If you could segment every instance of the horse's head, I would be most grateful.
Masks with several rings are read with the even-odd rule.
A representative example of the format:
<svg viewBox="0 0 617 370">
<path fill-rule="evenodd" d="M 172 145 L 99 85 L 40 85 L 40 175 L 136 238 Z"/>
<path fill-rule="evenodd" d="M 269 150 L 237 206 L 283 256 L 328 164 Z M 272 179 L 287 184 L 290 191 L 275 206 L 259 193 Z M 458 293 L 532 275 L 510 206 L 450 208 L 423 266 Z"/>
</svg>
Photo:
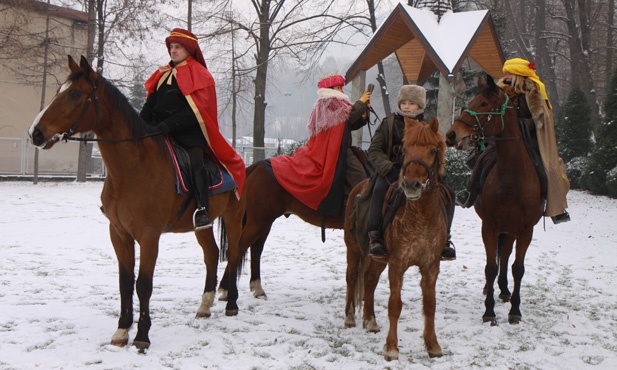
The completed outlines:
<svg viewBox="0 0 617 370">
<path fill-rule="evenodd" d="M 88 132 L 95 128 L 98 118 L 98 99 L 96 95 L 96 88 L 98 80 L 98 76 L 92 69 L 85 57 L 81 57 L 80 65 L 78 65 L 69 54 L 68 62 L 71 73 L 67 79 L 60 87 L 49 105 L 40 112 L 29 129 L 29 134 L 32 140 L 33 144 L 43 149 L 49 149 L 58 141 L 71 136 L 77 132 Z"/>
<path fill-rule="evenodd" d="M 441 177 L 445 176 L 445 154 L 446 146 L 443 135 L 439 130 L 439 124 L 437 119 L 433 118 L 429 123 L 421 121 L 405 118 L 406 127 L 403 146 L 404 158 L 400 187 L 403 189 L 408 200 L 415 200 L 420 198 L 422 191 L 427 188 L 434 188 Z"/>
<path fill-rule="evenodd" d="M 492 77 L 487 74 L 484 81 L 481 77 L 478 81 L 479 92 L 471 101 L 468 106 L 454 122 L 446 134 L 446 141 L 448 146 L 454 146 L 458 149 L 469 149 L 472 143 L 481 142 L 487 137 L 493 137 L 503 131 L 504 127 L 504 118 L 508 107 L 509 97 L 495 83 Z"/>
</svg>

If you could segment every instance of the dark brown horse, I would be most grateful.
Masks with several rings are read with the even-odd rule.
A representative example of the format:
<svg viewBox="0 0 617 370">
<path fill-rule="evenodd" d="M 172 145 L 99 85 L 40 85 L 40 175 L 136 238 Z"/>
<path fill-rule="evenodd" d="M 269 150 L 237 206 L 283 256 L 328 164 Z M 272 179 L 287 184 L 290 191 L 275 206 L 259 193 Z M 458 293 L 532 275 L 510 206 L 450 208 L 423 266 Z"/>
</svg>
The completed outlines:
<svg viewBox="0 0 617 370">
<path fill-rule="evenodd" d="M 245 225 L 238 246 L 238 253 L 233 256 L 229 256 L 227 267 L 220 286 L 221 300 L 227 300 L 226 315 L 233 316 L 238 314 L 237 298 L 238 300 L 237 280 L 238 272 L 242 264 L 242 258 L 250 246 L 251 249 L 251 276 L 250 287 L 256 297 L 266 295 L 261 286 L 259 275 L 259 265 L 261 253 L 274 221 L 281 216 L 291 214 L 296 215 L 306 222 L 316 226 L 322 226 L 322 217 L 320 213 L 302 203 L 284 189 L 273 177 L 265 167 L 262 160 L 248 167 L 246 180 L 243 192 L 243 197 L 246 202 Z M 344 220 L 342 216 L 326 218 L 325 227 L 335 229 L 342 229 Z"/>
<path fill-rule="evenodd" d="M 390 296 L 388 304 L 389 329 L 386 341 L 384 358 L 389 361 L 399 358 L 397 327 L 402 307 L 401 293 L 404 272 L 411 266 L 418 266 L 421 277 L 421 282 L 424 319 L 424 330 L 423 335 L 426 348 L 430 357 L 438 357 L 443 354 L 436 337 L 434 321 L 436 308 L 436 281 L 439 273 L 441 253 L 447 238 L 447 211 L 442 205 L 439 188 L 439 180 L 445 173 L 445 152 L 446 146 L 443 135 L 438 129 L 438 122 L 435 118 L 429 123 L 406 119 L 406 128 L 404 136 L 404 162 L 398 186 L 402 189 L 406 198 L 405 204 L 397 211 L 393 221 L 385 230 L 384 237 L 387 254 L 388 275 L 390 287 Z M 380 276 L 386 266 L 386 261 L 369 258 L 368 246 L 359 246 L 356 230 L 361 230 L 353 221 L 354 203 L 348 202 L 346 212 L 345 241 L 347 248 L 347 295 L 345 311 L 345 327 L 355 327 L 355 310 L 364 297 L 363 326 L 369 331 L 377 333 L 380 329 L 375 320 L 374 305 L 374 293 Z M 367 186 L 368 179 L 354 188 L 350 195 L 350 199 L 364 192 Z"/>
<path fill-rule="evenodd" d="M 490 137 L 494 140 L 496 152 L 496 163 L 489 174 L 480 195 L 475 203 L 475 210 L 482 220 L 482 234 L 487 260 L 485 268 L 486 283 L 485 288 L 486 300 L 483 321 L 496 324 L 496 316 L 494 310 L 494 282 L 499 273 L 498 284 L 501 292 L 499 297 L 505 302 L 511 300 L 511 308 L 507 320 L 512 324 L 518 323 L 522 317 L 520 309 L 520 294 L 521 282 L 525 271 L 524 262 L 526 252 L 532 239 L 534 226 L 540 219 L 542 211 L 540 180 L 524 144 L 518 122 L 516 110 L 512 108 L 507 95 L 494 82 L 492 76 L 487 76 L 487 81 L 478 80 L 479 92 L 446 134 L 448 145 L 461 149 L 466 149 L 477 141 Z M 508 261 L 516 241 L 515 259 L 512 268 L 515 289 L 510 293 L 507 279 Z"/>
<path fill-rule="evenodd" d="M 118 89 L 105 79 L 94 72 L 83 56 L 79 65 L 69 56 L 70 75 L 51 102 L 38 116 L 29 130 L 33 143 L 42 149 L 49 149 L 61 139 L 70 139 L 74 133 L 91 131 L 96 134 L 102 156 L 107 170 L 107 174 L 101 196 L 104 212 L 110 222 L 110 237 L 118 260 L 121 307 L 117 330 L 112 337 L 111 344 L 121 346 L 128 344 L 128 332 L 133 322 L 133 293 L 135 289 L 139 300 L 139 317 L 137 333 L 132 343 L 142 351 L 149 347 L 150 311 L 150 299 L 153 289 L 153 275 L 158 253 L 160 236 L 167 229 L 172 232 L 193 232 L 192 215 L 195 206 L 193 201 L 188 206 L 188 210 L 178 217 L 186 197 L 176 193 L 175 176 L 171 158 L 163 137 L 143 121 Z M 203 250 L 207 274 L 201 304 L 197 312 L 196 317 L 209 317 L 216 287 L 219 252 L 211 228 L 194 233 Z M 234 252 L 241 232 L 241 222 L 244 211 L 243 201 L 238 201 L 233 191 L 210 196 L 211 217 L 222 216 L 228 231 L 231 256 Z M 135 284 L 135 241 L 139 244 L 139 273 Z"/>
</svg>

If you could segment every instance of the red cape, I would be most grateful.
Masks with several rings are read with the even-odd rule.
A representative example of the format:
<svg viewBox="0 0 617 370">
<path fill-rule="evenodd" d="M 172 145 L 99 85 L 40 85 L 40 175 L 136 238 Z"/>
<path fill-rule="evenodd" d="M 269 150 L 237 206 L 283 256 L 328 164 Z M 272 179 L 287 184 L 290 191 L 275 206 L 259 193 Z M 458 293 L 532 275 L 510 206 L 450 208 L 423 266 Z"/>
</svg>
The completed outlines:
<svg viewBox="0 0 617 370">
<path fill-rule="evenodd" d="M 207 142 L 218 160 L 226 169 L 235 181 L 238 187 L 236 195 L 241 196 L 246 176 L 246 167 L 242 159 L 235 150 L 222 135 L 219 130 L 217 115 L 217 105 L 215 85 L 214 79 L 208 70 L 190 55 L 186 60 L 178 65 L 173 70 L 170 65 L 160 68 L 144 83 L 149 95 L 155 91 L 162 76 L 166 73 L 175 70 L 175 77 L 179 87 L 191 106 L 199 122 Z"/>
<path fill-rule="evenodd" d="M 292 156 L 282 156 L 272 157 L 270 160 L 274 174 L 280 185 L 297 199 L 312 209 L 317 210 L 320 204 L 327 196 L 334 179 L 336 166 L 339 157 L 341 145 L 345 131 L 345 120 L 337 125 L 319 133 L 307 141 L 306 145 L 297 149 Z"/>
</svg>

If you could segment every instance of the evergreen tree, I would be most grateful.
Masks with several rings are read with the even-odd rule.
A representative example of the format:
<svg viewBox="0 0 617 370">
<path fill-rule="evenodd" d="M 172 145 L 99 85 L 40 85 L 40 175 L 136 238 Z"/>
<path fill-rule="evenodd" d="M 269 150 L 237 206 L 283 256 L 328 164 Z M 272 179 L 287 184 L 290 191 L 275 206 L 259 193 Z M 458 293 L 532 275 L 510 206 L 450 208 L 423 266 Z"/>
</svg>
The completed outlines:
<svg viewBox="0 0 617 370">
<path fill-rule="evenodd" d="M 130 87 L 129 98 L 130 103 L 137 111 L 141 111 L 142 108 L 145 103 L 147 97 L 147 93 L 145 88 L 143 84 L 143 79 L 137 76 L 135 76 L 132 83 Z"/>
<path fill-rule="evenodd" d="M 617 90 L 617 70 L 615 70 L 612 80 L 610 90 L 605 101 L 605 116 L 600 130 L 600 134 L 591 156 L 589 166 L 582 180 L 587 189 L 595 193 L 617 197 Z"/>
<path fill-rule="evenodd" d="M 557 141 L 561 156 L 566 163 L 577 157 L 581 157 L 588 156 L 592 150 L 593 144 L 591 140 L 592 131 L 591 122 L 591 108 L 584 93 L 579 87 L 575 87 L 570 93 L 558 116 L 556 127 Z"/>
</svg>

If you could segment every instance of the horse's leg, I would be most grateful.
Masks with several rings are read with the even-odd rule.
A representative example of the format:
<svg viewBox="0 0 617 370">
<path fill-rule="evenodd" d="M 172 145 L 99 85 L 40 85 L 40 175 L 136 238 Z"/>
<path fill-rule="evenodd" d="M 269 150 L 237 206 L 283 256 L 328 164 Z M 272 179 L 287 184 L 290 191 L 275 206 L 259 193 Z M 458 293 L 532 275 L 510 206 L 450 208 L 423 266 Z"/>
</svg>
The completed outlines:
<svg viewBox="0 0 617 370">
<path fill-rule="evenodd" d="M 404 270 L 400 264 L 390 262 L 388 274 L 389 275 L 390 293 L 388 304 L 389 330 L 386 339 L 386 344 L 384 350 L 384 357 L 386 361 L 398 360 L 399 354 L 397 329 L 399 317 L 402 310 L 402 306 L 401 293 L 403 280 Z"/>
<path fill-rule="evenodd" d="M 421 278 L 420 286 L 421 285 L 423 303 L 424 323 L 424 330 L 423 334 L 425 345 L 430 358 L 442 357 L 442 350 L 438 342 L 435 331 L 436 292 L 435 290 L 437 278 L 439 271 L 439 259 L 434 263 L 427 267 L 420 268 Z"/>
<path fill-rule="evenodd" d="M 118 327 L 111 340 L 111 345 L 124 346 L 128 344 L 129 337 L 128 333 L 133 321 L 133 296 L 135 276 L 134 274 L 135 260 L 135 241 L 127 234 L 119 230 L 112 224 L 110 224 L 110 238 L 118 261 L 119 271 L 119 285 L 121 305 L 120 317 L 118 321 Z"/>
<path fill-rule="evenodd" d="M 519 234 L 516 243 L 516 253 L 514 262 L 512 266 L 512 271 L 514 283 L 513 293 L 511 299 L 511 309 L 508 316 L 508 320 L 510 324 L 517 324 L 521 321 L 522 317 L 520 310 L 520 291 L 522 279 L 525 272 L 524 259 L 529 245 L 532 239 L 533 231 L 533 226 L 529 227 Z"/>
<path fill-rule="evenodd" d="M 345 318 L 344 324 L 346 328 L 356 327 L 355 315 L 355 311 L 357 303 L 356 297 L 357 297 L 356 290 L 359 283 L 358 279 L 360 276 L 359 272 L 362 255 L 360 251 L 355 238 L 349 234 L 351 232 L 345 229 L 346 258 L 347 262 L 346 273 L 346 284 L 347 288 L 346 293 Z"/>
<path fill-rule="evenodd" d="M 370 259 L 368 268 L 365 273 L 364 278 L 364 297 L 363 320 L 363 327 L 369 332 L 378 333 L 380 329 L 376 321 L 374 310 L 374 294 L 381 274 L 387 265 L 385 262 Z"/>
<path fill-rule="evenodd" d="M 268 229 L 268 233 L 258 238 L 257 241 L 250 246 L 251 256 L 251 274 L 250 289 L 253 293 L 254 297 L 258 298 L 263 297 L 267 300 L 267 296 L 261 285 L 260 272 L 260 261 L 266 239 L 270 229 Z M 229 276 L 229 263 L 225 270 L 218 289 L 219 295 L 219 301 L 227 301 L 229 288 L 228 286 Z"/>
<path fill-rule="evenodd" d="M 486 255 L 485 276 L 486 283 L 485 286 L 485 312 L 483 315 L 483 322 L 491 322 L 491 325 L 497 325 L 494 309 L 494 284 L 498 271 L 498 267 L 496 258 L 497 246 L 497 234 L 491 230 L 488 230 L 483 222 L 482 231 L 482 236 L 485 248 Z"/>
<path fill-rule="evenodd" d="M 151 319 L 149 313 L 149 304 L 153 289 L 153 277 L 156 261 L 158 256 L 159 234 L 151 234 L 140 238 L 139 242 L 140 248 L 140 258 L 139 271 L 136 283 L 136 290 L 140 305 L 140 312 L 138 324 L 138 330 L 132 344 L 142 352 L 149 348 L 150 344 L 149 336 L 149 332 L 151 325 Z"/>
<path fill-rule="evenodd" d="M 260 270 L 260 262 L 265 243 L 271 229 L 272 224 L 270 224 L 266 231 L 265 229 L 253 245 L 250 247 L 251 253 L 251 268 L 250 289 L 253 293 L 254 297 L 258 298 L 262 297 L 267 299 L 267 296 L 261 285 Z"/>
<path fill-rule="evenodd" d="M 204 261 L 206 268 L 206 273 L 205 286 L 201 302 L 196 314 L 196 318 L 211 317 L 211 309 L 214 299 L 214 292 L 216 288 L 217 280 L 217 273 L 219 254 L 219 250 L 215 240 L 212 228 L 209 229 L 201 230 L 195 233 L 197 240 L 203 251 L 204 257 Z"/>
<path fill-rule="evenodd" d="M 510 255 L 511 255 L 515 238 L 513 235 L 507 234 L 500 234 L 498 239 L 499 267 L 498 284 L 500 291 L 499 298 L 504 302 L 510 302 L 511 294 L 508 288 L 508 266 Z"/>
</svg>

